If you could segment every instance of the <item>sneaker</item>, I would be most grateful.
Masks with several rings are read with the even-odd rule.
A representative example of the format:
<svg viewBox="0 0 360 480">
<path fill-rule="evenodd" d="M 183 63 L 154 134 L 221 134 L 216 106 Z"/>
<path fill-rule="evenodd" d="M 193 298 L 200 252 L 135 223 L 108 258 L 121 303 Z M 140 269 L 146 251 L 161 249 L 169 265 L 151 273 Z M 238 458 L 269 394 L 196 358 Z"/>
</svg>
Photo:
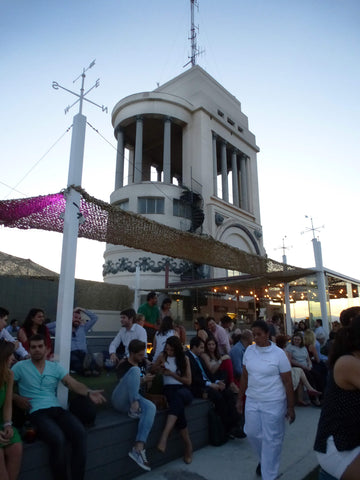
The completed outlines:
<svg viewBox="0 0 360 480">
<path fill-rule="evenodd" d="M 141 415 L 141 409 L 139 409 L 135 411 L 129 410 L 128 415 L 131 418 L 135 419 L 139 419 Z"/>
<path fill-rule="evenodd" d="M 145 449 L 139 451 L 134 448 L 132 448 L 132 449 L 128 454 L 129 457 L 133 460 L 142 468 L 147 471 L 150 471 L 151 469 L 148 461 L 147 461 Z"/>
</svg>

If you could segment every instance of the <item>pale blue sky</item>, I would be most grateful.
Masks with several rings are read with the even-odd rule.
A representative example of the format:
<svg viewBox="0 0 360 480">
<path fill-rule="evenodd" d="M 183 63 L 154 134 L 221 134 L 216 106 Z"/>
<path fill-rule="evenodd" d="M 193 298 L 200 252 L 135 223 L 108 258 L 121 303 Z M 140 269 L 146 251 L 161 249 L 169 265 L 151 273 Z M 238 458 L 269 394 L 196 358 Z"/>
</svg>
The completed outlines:
<svg viewBox="0 0 360 480">
<path fill-rule="evenodd" d="M 360 165 L 359 161 L 360 87 L 360 2 L 347 0 L 201 0 L 195 21 L 200 25 L 199 44 L 207 51 L 197 62 L 239 99 L 261 151 L 258 160 L 261 212 L 265 246 L 269 256 L 280 260 L 282 237 L 288 235 L 288 262 L 300 266 L 313 266 L 311 235 L 300 235 L 310 224 L 305 215 L 313 216 L 315 226 L 326 225 L 320 235 L 325 266 L 360 279 L 360 258 L 357 250 L 360 228 L 358 220 Z M 15 186 L 71 124 L 76 107 L 65 116 L 63 110 L 75 100 L 63 91 L 50 88 L 54 79 L 67 88 L 78 90 L 80 84 L 72 82 L 95 57 L 96 65 L 88 74 L 85 85 L 89 88 L 100 76 L 100 87 L 89 97 L 94 101 L 108 106 L 110 112 L 120 98 L 137 92 L 151 90 L 182 72 L 189 53 L 190 0 L 105 0 L 64 0 L 57 2 L 50 0 L 0 0 L 1 95 L 0 140 L 1 170 L 0 199 L 21 197 L 20 192 L 28 196 L 57 192 L 66 186 L 71 133 L 67 134 L 13 191 L 3 185 Z M 61 236 L 55 233 L 29 232 L 0 228 L 0 250 L 33 260 L 56 271 L 60 268 Z M 90 194 L 108 201 L 114 185 L 115 150 L 89 128 L 86 135 L 83 186 Z M 79 239 L 77 277 L 100 280 L 105 244 Z M 84 112 L 89 120 L 115 147 L 110 115 L 87 105 Z"/>
</svg>

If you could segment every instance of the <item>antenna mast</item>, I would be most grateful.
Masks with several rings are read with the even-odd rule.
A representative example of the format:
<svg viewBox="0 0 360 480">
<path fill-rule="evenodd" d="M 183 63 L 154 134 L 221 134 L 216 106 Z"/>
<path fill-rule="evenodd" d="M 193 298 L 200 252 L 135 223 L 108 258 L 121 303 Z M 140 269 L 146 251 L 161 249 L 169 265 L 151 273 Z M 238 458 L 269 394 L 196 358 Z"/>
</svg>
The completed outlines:
<svg viewBox="0 0 360 480">
<path fill-rule="evenodd" d="M 191 8 L 191 24 L 190 35 L 189 40 L 191 40 L 191 56 L 187 57 L 190 59 L 184 66 L 185 67 L 191 63 L 191 67 L 196 65 L 196 58 L 201 54 L 205 51 L 204 50 L 200 51 L 199 50 L 197 44 L 197 32 L 199 31 L 199 27 L 195 25 L 195 6 L 199 9 L 199 0 L 190 0 Z"/>
</svg>

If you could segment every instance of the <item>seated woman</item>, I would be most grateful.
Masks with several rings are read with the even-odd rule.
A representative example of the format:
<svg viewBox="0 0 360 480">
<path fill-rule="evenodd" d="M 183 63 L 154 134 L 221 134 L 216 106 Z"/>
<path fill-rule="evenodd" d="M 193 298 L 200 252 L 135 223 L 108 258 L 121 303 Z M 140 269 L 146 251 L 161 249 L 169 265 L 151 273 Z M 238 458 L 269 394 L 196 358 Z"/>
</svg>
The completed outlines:
<svg viewBox="0 0 360 480">
<path fill-rule="evenodd" d="M 22 447 L 20 435 L 12 425 L 12 403 L 13 381 L 13 372 L 9 369 L 13 360 L 14 344 L 1 339 L 0 342 L 0 429 L 0 476 L 1 480 L 16 480 L 18 476 L 20 469 L 22 454 Z"/>
<path fill-rule="evenodd" d="M 350 326 L 340 329 L 337 333 L 329 359 L 331 372 L 317 431 L 314 448 L 321 467 L 328 473 L 337 479 L 346 480 L 358 480 L 360 476 L 360 357 L 360 315 L 351 322 Z"/>
<path fill-rule="evenodd" d="M 303 337 L 301 333 L 297 333 L 292 336 L 291 343 L 287 345 L 285 350 L 290 355 L 289 359 L 292 367 L 297 367 L 301 368 L 304 372 L 306 377 L 312 386 L 314 386 L 316 390 L 321 391 L 322 382 L 319 374 L 313 369 L 311 361 L 307 350 L 303 343 Z M 320 406 L 320 401 L 318 396 L 314 396 L 311 400 L 314 405 Z"/>
<path fill-rule="evenodd" d="M 292 382 L 294 391 L 297 397 L 297 405 L 302 406 L 307 406 L 311 404 L 304 401 L 303 396 L 304 387 L 306 388 L 308 395 L 317 398 L 322 393 L 311 386 L 302 368 L 292 366 L 291 371 Z M 280 348 L 284 350 L 290 362 L 291 364 L 291 356 L 288 351 L 285 350 L 287 343 L 287 337 L 284 335 L 276 335 L 276 345 Z M 315 401 L 316 403 L 320 400 Z"/>
<path fill-rule="evenodd" d="M 22 344 L 27 351 L 29 351 L 29 340 L 33 335 L 40 334 L 45 338 L 45 342 L 47 350 L 47 355 L 46 359 L 49 360 L 53 357 L 52 350 L 52 346 L 49 329 L 47 327 L 44 323 L 45 317 L 44 310 L 37 308 L 32 308 L 28 313 L 22 326 L 18 332 L 18 339 Z"/>
<path fill-rule="evenodd" d="M 205 318 L 203 317 L 199 317 L 194 321 L 194 325 L 196 332 L 196 336 L 200 337 L 204 342 L 205 342 L 208 337 L 209 337 L 210 333 L 207 328 L 207 323 Z"/>
<path fill-rule="evenodd" d="M 163 353 L 161 353 L 150 370 L 155 373 L 162 373 L 164 384 L 164 395 L 166 396 L 169 406 L 169 412 L 167 418 L 165 427 L 163 431 L 157 447 L 159 451 L 165 452 L 169 435 L 175 426 L 178 428 L 185 445 L 184 462 L 190 464 L 192 460 L 192 443 L 189 434 L 185 414 L 185 406 L 192 402 L 193 396 L 189 388 L 191 384 L 191 372 L 189 360 L 185 355 L 181 341 L 178 337 L 172 336 L 167 339 Z"/>
<path fill-rule="evenodd" d="M 224 380 L 226 384 L 234 393 L 238 393 L 239 390 L 235 382 L 233 367 L 231 359 L 229 355 L 222 355 L 221 357 L 218 351 L 218 346 L 216 341 L 213 337 L 209 337 L 205 342 L 205 351 L 201 354 L 201 358 L 202 358 L 208 370 L 214 375 L 219 374 L 220 379 Z"/>
<path fill-rule="evenodd" d="M 159 328 L 159 330 L 155 333 L 153 341 L 153 362 L 156 361 L 160 354 L 164 350 L 167 339 L 172 336 L 176 335 L 176 333 L 173 324 L 173 319 L 169 316 L 165 316 L 161 321 Z"/>
<path fill-rule="evenodd" d="M 324 392 L 326 387 L 328 371 L 327 365 L 321 360 L 320 353 L 320 345 L 313 331 L 308 329 L 304 332 L 304 336 L 303 338 L 304 342 L 304 346 L 307 348 L 309 355 L 313 368 L 318 374 L 321 381 L 321 384 L 318 385 L 320 390 Z"/>
</svg>

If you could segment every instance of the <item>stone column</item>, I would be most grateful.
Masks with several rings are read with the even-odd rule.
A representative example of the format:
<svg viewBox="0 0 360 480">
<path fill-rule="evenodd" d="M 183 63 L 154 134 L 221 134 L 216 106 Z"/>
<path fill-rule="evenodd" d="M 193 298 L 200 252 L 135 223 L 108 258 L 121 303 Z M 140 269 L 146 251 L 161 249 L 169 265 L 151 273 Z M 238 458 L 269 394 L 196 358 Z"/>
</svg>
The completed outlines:
<svg viewBox="0 0 360 480">
<path fill-rule="evenodd" d="M 246 157 L 246 161 L 247 183 L 247 190 L 248 210 L 249 212 L 253 213 L 253 209 L 254 209 L 253 205 L 252 186 L 252 170 L 251 159 L 250 157 Z"/>
<path fill-rule="evenodd" d="M 161 182 L 161 175 L 162 171 L 160 167 L 156 167 L 157 175 L 157 181 L 160 182 Z"/>
<path fill-rule="evenodd" d="M 163 151 L 163 173 L 164 171 L 163 179 L 164 183 L 171 184 L 171 120 L 168 116 L 164 122 L 164 128 Z"/>
<path fill-rule="evenodd" d="M 213 162 L 213 193 L 216 197 L 218 193 L 217 190 L 217 138 L 215 134 L 213 134 L 212 138 L 212 142 Z"/>
<path fill-rule="evenodd" d="M 237 154 L 236 150 L 232 150 L 232 176 L 233 196 L 233 204 L 238 207 L 239 207 L 239 193 L 238 176 L 237 155 Z"/>
<path fill-rule="evenodd" d="M 229 200 L 228 184 L 227 171 L 227 160 L 226 143 L 224 140 L 221 144 L 221 161 L 222 183 L 222 197 L 224 201 L 228 202 Z"/>
<path fill-rule="evenodd" d="M 133 184 L 134 182 L 134 148 L 130 148 L 129 151 L 129 159 L 128 178 L 128 184 Z"/>
<path fill-rule="evenodd" d="M 115 190 L 119 189 L 119 188 L 123 187 L 124 165 L 124 133 L 122 129 L 118 127 L 117 132 L 117 152 L 116 163 L 115 186 Z"/>
<path fill-rule="evenodd" d="M 142 166 L 143 132 L 143 120 L 142 116 L 136 116 L 136 129 L 135 150 L 135 154 L 134 177 L 134 183 L 140 183 L 142 180 Z"/>
<path fill-rule="evenodd" d="M 244 154 L 241 158 L 240 164 L 241 180 L 241 208 L 244 210 L 248 210 L 249 206 L 248 205 L 248 181 L 247 166 L 246 157 Z"/>
</svg>

